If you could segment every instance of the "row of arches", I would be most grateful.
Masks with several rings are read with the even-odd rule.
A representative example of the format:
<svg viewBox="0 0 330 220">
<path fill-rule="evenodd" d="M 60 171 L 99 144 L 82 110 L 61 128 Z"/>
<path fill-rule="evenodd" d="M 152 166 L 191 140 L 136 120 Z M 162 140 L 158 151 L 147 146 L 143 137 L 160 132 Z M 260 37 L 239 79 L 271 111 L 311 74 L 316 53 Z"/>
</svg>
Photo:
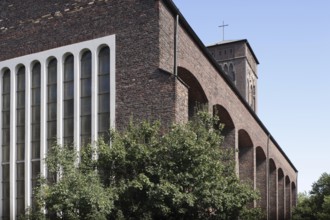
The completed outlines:
<svg viewBox="0 0 330 220">
<path fill-rule="evenodd" d="M 83 145 L 100 136 L 108 137 L 108 133 L 110 126 L 110 46 L 102 44 L 96 50 L 84 49 L 74 53 L 68 52 L 61 55 L 52 55 L 52 51 L 46 59 L 32 58 L 28 61 L 20 62 L 14 65 L 0 66 L 1 110 L 1 170 L 1 192 L 2 203 L 0 210 L 4 218 L 12 216 L 11 207 L 16 216 L 23 214 L 28 206 L 33 205 L 34 198 L 32 190 L 37 185 L 37 178 L 44 169 L 42 159 L 47 151 L 55 141 L 60 144 L 71 146 Z M 92 135 L 92 120 L 97 120 L 96 137 Z M 96 118 L 92 119 L 92 111 L 96 112 Z"/>
<path fill-rule="evenodd" d="M 235 148 L 238 152 L 236 156 L 237 174 L 242 181 L 247 182 L 253 187 L 259 191 L 261 198 L 255 204 L 251 204 L 251 206 L 256 206 L 261 208 L 269 217 L 268 219 L 289 219 L 291 216 L 292 207 L 296 205 L 296 186 L 295 179 L 290 178 L 288 174 L 285 174 L 284 169 L 277 164 L 275 158 L 267 152 L 267 144 L 266 142 L 264 148 L 260 146 L 255 146 L 248 131 L 244 129 L 237 128 L 230 114 L 224 106 L 220 104 L 216 104 L 212 106 L 213 114 L 219 116 L 220 122 L 224 125 L 222 133 L 225 137 L 223 143 L 223 147 L 230 148 Z M 192 109 L 196 108 L 196 105 L 200 104 L 209 105 L 208 99 L 201 85 L 194 75 L 186 69 L 182 68 L 179 68 L 178 75 L 183 82 L 187 85 L 189 102 L 188 103 L 189 120 L 193 113 Z"/>
</svg>

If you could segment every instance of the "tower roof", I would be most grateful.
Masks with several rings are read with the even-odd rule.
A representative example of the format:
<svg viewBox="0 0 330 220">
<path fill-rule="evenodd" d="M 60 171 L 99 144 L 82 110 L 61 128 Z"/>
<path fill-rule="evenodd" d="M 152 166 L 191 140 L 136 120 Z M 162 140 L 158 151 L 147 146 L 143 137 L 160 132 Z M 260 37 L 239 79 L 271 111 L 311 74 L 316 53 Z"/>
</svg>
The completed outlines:
<svg viewBox="0 0 330 220">
<path fill-rule="evenodd" d="M 237 40 L 227 40 L 221 41 L 217 43 L 212 44 L 206 47 L 208 47 L 208 48 L 217 46 L 229 44 L 240 43 L 246 43 L 246 44 L 251 52 L 251 53 L 253 56 L 257 64 L 259 64 L 259 62 L 256 56 L 249 43 L 247 39 L 241 39 Z"/>
</svg>

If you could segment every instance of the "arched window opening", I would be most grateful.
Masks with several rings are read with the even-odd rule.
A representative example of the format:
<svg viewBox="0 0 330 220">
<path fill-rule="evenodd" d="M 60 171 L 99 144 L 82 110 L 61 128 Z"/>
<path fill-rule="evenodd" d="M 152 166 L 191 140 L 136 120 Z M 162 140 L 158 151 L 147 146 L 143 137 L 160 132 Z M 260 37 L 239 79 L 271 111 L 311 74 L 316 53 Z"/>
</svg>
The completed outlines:
<svg viewBox="0 0 330 220">
<path fill-rule="evenodd" d="M 291 219 L 291 182 L 289 177 L 287 176 L 286 175 L 285 182 L 285 206 L 286 208 L 285 213 L 286 219 Z"/>
<path fill-rule="evenodd" d="M 21 66 L 18 70 L 16 79 L 17 83 L 16 90 L 16 118 L 17 116 L 16 123 L 16 203 L 17 207 L 16 208 L 16 212 L 17 216 L 24 214 L 25 210 L 25 183 L 24 185 L 25 179 L 25 138 L 25 67 Z"/>
<path fill-rule="evenodd" d="M 179 77 L 184 83 L 187 87 L 188 91 L 188 115 L 188 119 L 191 119 L 195 114 L 198 110 L 201 110 L 208 107 L 207 106 L 208 101 L 206 96 L 204 90 L 199 82 L 193 74 L 188 70 L 181 67 L 179 67 L 178 70 L 178 75 Z"/>
<path fill-rule="evenodd" d="M 47 69 L 47 145 L 48 151 L 49 151 L 56 140 L 57 134 L 57 120 L 56 122 L 57 116 L 57 60 L 54 58 L 49 61 Z M 48 180 L 53 183 L 56 179 L 56 175 L 54 174 L 48 173 Z"/>
<path fill-rule="evenodd" d="M 40 87 L 41 89 L 41 66 L 39 62 L 38 62 L 33 65 L 32 69 L 31 84 L 31 161 L 32 173 L 31 177 L 32 189 L 32 193 L 35 191 L 33 190 L 37 185 L 37 179 L 40 172 L 40 108 L 41 92 Z M 32 195 L 32 207 L 35 208 L 35 202 L 34 195 Z"/>
<path fill-rule="evenodd" d="M 98 113 L 98 132 L 99 136 L 103 136 L 107 141 L 109 139 L 110 119 L 110 48 L 108 47 L 103 47 L 100 51 L 98 57 Z"/>
<path fill-rule="evenodd" d="M 297 192 L 296 185 L 293 181 L 291 185 L 292 185 L 291 194 L 292 192 L 292 205 L 294 208 L 297 204 Z"/>
<path fill-rule="evenodd" d="M 73 141 L 74 133 L 73 134 L 74 127 L 74 59 L 73 55 L 68 55 L 65 60 L 64 62 L 63 83 L 63 144 L 69 146 L 73 145 Z"/>
<path fill-rule="evenodd" d="M 47 69 L 47 147 L 48 151 L 50 151 L 52 146 L 55 142 L 57 137 L 57 60 L 54 58 L 49 61 Z M 56 174 L 54 173 L 50 173 L 48 170 L 47 178 L 49 182 L 55 182 L 56 180 Z"/>
<path fill-rule="evenodd" d="M 84 52 L 81 58 L 81 74 L 80 79 L 81 87 L 80 85 L 81 91 L 80 89 L 81 99 L 80 107 L 81 113 L 80 111 L 81 116 L 80 117 L 81 121 L 80 126 L 81 141 L 82 145 L 83 146 L 89 142 L 90 142 L 91 138 L 91 85 L 92 87 L 91 81 L 92 71 L 91 56 L 91 52 L 89 51 L 85 51 L 87 52 Z"/>
<path fill-rule="evenodd" d="M 256 106 L 256 90 L 255 85 L 252 85 L 252 101 L 251 105 L 253 110 L 255 110 Z"/>
<path fill-rule="evenodd" d="M 276 167 L 275 163 L 273 159 L 270 159 L 269 162 L 269 216 L 268 216 L 270 220 L 277 220 L 277 176 Z"/>
<path fill-rule="evenodd" d="M 257 147 L 256 150 L 256 186 L 260 193 L 260 200 L 258 200 L 258 205 L 256 206 L 260 207 L 265 213 L 267 210 L 267 180 L 266 182 L 267 177 L 267 173 L 266 156 L 262 148 L 261 147 Z"/>
<path fill-rule="evenodd" d="M 9 219 L 10 213 L 10 156 L 10 101 L 11 100 L 10 93 L 11 86 L 10 74 L 10 70 L 8 69 L 4 71 L 2 79 L 2 118 L 2 137 L 1 141 L 2 149 L 2 202 L 2 215 L 4 219 Z"/>
<path fill-rule="evenodd" d="M 233 64 L 230 64 L 229 68 L 229 72 L 228 75 L 230 79 L 234 84 L 236 80 L 236 78 L 235 72 Z"/>
<path fill-rule="evenodd" d="M 228 74 L 228 67 L 226 63 L 224 66 L 224 70 L 225 74 L 229 75 Z"/>
<path fill-rule="evenodd" d="M 253 185 L 254 175 L 253 169 L 250 168 L 255 166 L 254 165 L 254 153 L 253 144 L 251 139 L 248 133 L 244 130 L 239 130 L 238 135 L 238 139 L 239 159 L 239 176 L 242 181 L 248 182 L 252 185 Z"/>
<path fill-rule="evenodd" d="M 234 149 L 235 147 L 235 127 L 232 119 L 229 113 L 223 106 L 219 105 L 214 105 L 213 108 L 213 115 L 214 115 L 218 116 L 219 120 L 219 123 L 223 125 L 222 135 L 224 135 L 224 139 L 223 144 L 222 142 L 223 147 L 229 148 L 229 147 Z"/>
<path fill-rule="evenodd" d="M 278 170 L 278 219 L 285 219 L 285 211 L 284 207 L 285 201 L 285 182 L 283 170 L 281 168 L 279 169 Z"/>
</svg>

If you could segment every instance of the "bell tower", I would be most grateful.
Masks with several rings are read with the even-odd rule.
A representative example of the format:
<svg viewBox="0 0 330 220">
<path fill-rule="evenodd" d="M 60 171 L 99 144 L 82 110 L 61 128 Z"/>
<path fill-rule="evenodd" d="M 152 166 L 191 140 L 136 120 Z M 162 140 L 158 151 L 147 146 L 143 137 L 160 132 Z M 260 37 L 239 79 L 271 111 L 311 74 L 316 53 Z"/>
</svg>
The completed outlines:
<svg viewBox="0 0 330 220">
<path fill-rule="evenodd" d="M 259 63 L 249 43 L 246 39 L 241 40 L 228 40 L 222 41 L 218 43 L 207 47 L 214 58 L 220 66 L 222 70 L 236 87 L 242 96 L 254 111 L 257 112 L 257 78 L 258 80 L 257 66 Z"/>
</svg>

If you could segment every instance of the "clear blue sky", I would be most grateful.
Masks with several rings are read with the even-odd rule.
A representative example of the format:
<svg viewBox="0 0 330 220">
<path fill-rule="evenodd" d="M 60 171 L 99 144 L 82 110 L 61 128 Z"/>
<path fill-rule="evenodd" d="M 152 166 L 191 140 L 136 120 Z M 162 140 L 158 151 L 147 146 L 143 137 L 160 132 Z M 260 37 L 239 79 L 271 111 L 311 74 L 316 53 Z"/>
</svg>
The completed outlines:
<svg viewBox="0 0 330 220">
<path fill-rule="evenodd" d="M 222 40 L 222 29 L 218 28 L 222 21 L 229 25 L 225 30 L 225 40 L 248 39 L 260 63 L 258 69 L 259 76 L 258 85 L 259 104 L 258 115 L 268 129 L 299 171 L 298 182 L 298 192 L 309 191 L 313 182 L 317 180 L 324 171 L 330 173 L 330 42 L 330 1 L 285 0 L 271 1 L 253 0 L 249 1 L 239 0 L 205 0 L 201 1 L 193 0 L 174 0 L 174 2 L 205 45 L 212 44 Z"/>
</svg>

